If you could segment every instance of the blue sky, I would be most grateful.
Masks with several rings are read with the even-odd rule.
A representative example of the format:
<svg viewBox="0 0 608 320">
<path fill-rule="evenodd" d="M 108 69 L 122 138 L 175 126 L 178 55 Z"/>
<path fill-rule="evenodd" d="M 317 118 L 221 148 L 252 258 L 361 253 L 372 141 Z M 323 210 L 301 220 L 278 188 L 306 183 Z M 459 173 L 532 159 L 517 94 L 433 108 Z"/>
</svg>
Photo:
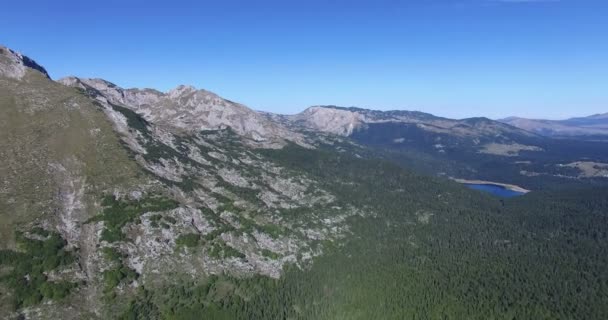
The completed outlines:
<svg viewBox="0 0 608 320">
<path fill-rule="evenodd" d="M 608 112 L 608 1 L 562 0 L 465 0 L 359 1 L 355 0 L 259 1 L 86 1 L 52 1 L 4 2 L 0 14 L 0 42 L 33 58 L 46 67 L 54 79 L 69 75 L 104 78 L 124 87 L 150 87 L 165 91 L 180 84 L 188 84 L 207 89 L 256 109 L 282 113 L 296 113 L 311 105 L 328 104 L 365 107 L 384 110 L 393 109 L 419 110 L 449 117 L 485 116 L 495 118 L 513 115 L 552 118 Z"/>
</svg>

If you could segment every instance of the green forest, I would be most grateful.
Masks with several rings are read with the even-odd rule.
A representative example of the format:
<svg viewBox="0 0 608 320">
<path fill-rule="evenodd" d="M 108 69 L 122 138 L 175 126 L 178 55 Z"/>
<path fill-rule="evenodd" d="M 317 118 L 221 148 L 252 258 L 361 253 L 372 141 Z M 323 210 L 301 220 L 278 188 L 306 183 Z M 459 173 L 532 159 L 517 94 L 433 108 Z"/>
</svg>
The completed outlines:
<svg viewBox="0 0 608 320">
<path fill-rule="evenodd" d="M 291 146 L 280 150 L 258 151 L 262 156 L 271 158 L 288 169 L 307 172 L 338 197 L 341 204 L 355 206 L 377 214 L 368 216 L 354 216 L 348 221 L 353 235 L 343 242 L 327 246 L 325 254 L 316 258 L 310 268 L 289 267 L 278 281 L 264 277 L 236 278 L 225 275 L 214 276 L 198 281 L 185 280 L 161 287 L 142 287 L 122 315 L 123 319 L 521 319 L 608 319 L 608 238 L 608 189 L 574 190 L 567 193 L 536 192 L 514 199 L 499 199 L 467 189 L 455 183 L 412 173 L 392 163 L 370 159 L 360 159 L 346 154 Z M 198 240 L 185 238 L 180 241 L 186 246 Z"/>
</svg>

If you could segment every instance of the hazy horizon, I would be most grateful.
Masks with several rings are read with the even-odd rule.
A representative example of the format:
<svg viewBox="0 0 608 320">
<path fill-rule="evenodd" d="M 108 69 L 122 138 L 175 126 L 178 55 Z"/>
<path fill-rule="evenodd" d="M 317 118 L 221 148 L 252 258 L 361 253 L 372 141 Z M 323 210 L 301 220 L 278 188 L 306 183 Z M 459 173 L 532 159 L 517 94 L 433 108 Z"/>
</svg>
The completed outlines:
<svg viewBox="0 0 608 320">
<path fill-rule="evenodd" d="M 182 83 L 208 90 L 257 110 L 287 114 L 297 113 L 312 105 L 352 106 L 382 110 L 416 110 L 450 118 L 485 117 L 496 119 L 512 116 L 547 119 L 564 119 L 608 112 L 608 97 L 605 93 L 608 80 L 608 24 L 605 20 L 608 5 L 597 1 L 497 0 L 446 0 L 442 1 L 411 1 L 405 4 L 394 1 L 347 1 L 292 3 L 269 1 L 255 3 L 232 1 L 217 3 L 178 1 L 163 5 L 137 1 L 110 1 L 102 7 L 79 1 L 65 1 L 59 4 L 34 1 L 26 7 L 8 2 L 0 15 L 1 43 L 34 59 L 46 68 L 54 79 L 70 76 L 103 78 L 122 87 L 147 87 L 166 91 Z"/>
</svg>

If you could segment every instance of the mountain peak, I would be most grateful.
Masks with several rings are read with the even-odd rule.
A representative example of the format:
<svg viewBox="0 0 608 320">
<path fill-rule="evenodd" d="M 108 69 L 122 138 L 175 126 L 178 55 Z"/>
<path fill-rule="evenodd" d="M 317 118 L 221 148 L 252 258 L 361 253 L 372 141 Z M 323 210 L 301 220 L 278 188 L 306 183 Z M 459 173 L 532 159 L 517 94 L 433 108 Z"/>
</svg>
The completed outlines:
<svg viewBox="0 0 608 320">
<path fill-rule="evenodd" d="M 45 77 L 50 78 L 46 70 L 32 59 L 22 54 L 4 46 L 0 45 L 0 76 L 21 80 L 26 74 L 28 70 L 33 70 L 42 73 Z"/>
<path fill-rule="evenodd" d="M 197 90 L 194 86 L 188 85 L 180 85 L 175 88 L 167 92 L 168 97 L 174 98 L 188 94 L 190 94 L 196 92 Z"/>
<path fill-rule="evenodd" d="M 302 139 L 300 135 L 290 131 L 281 125 L 268 120 L 263 116 L 240 104 L 224 99 L 212 92 L 185 85 L 181 85 L 165 93 L 150 89 L 123 89 L 108 81 L 101 79 L 88 79 L 71 77 L 58 80 L 64 85 L 86 89 L 93 89 L 92 93 L 94 98 L 106 105 L 121 105 L 141 115 L 145 120 L 172 131 L 194 133 L 206 130 L 219 130 L 229 127 L 238 134 L 260 143 L 272 144 L 288 140 L 300 143 Z"/>
</svg>

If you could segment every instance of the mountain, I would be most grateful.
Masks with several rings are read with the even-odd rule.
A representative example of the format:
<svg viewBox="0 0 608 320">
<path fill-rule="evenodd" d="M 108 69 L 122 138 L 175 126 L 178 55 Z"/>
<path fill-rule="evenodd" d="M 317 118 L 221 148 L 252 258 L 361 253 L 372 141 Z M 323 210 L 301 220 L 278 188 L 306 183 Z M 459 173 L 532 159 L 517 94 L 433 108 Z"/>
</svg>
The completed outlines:
<svg viewBox="0 0 608 320">
<path fill-rule="evenodd" d="M 93 94 L 96 99 L 105 104 L 111 104 L 124 106 L 143 116 L 144 120 L 166 127 L 170 127 L 172 131 L 190 133 L 206 130 L 217 130 L 229 127 L 238 134 L 249 138 L 256 142 L 266 142 L 270 143 L 285 140 L 300 142 L 302 138 L 298 135 L 275 123 L 268 120 L 254 111 L 240 104 L 222 98 L 211 92 L 204 90 L 197 90 L 193 87 L 182 85 L 168 92 L 164 93 L 151 89 L 123 89 L 110 82 L 100 79 L 81 79 L 73 77 L 58 80 L 63 84 L 81 89 Z"/>
<path fill-rule="evenodd" d="M 412 132 L 418 135 L 427 135 L 433 138 L 430 146 L 440 151 L 465 144 L 481 151 L 485 150 L 488 143 L 501 143 L 505 145 L 515 145 L 518 141 L 536 138 L 535 134 L 495 121 L 485 118 L 475 118 L 456 120 L 439 117 L 430 114 L 414 111 L 381 111 L 356 108 L 345 108 L 333 106 L 315 106 L 307 109 L 301 113 L 291 116 L 279 116 L 274 118 L 295 129 L 323 132 L 352 137 L 360 137 L 364 136 L 379 143 L 394 144 L 402 144 L 411 139 Z"/>
<path fill-rule="evenodd" d="M 599 114 L 586 117 L 572 118 L 564 120 L 546 120 L 511 117 L 499 120 L 500 121 L 517 127 L 526 130 L 550 137 L 599 137 L 608 135 L 608 113 L 603 114 Z"/>
<path fill-rule="evenodd" d="M 316 106 L 307 109 L 301 113 L 289 116 L 273 116 L 274 119 L 291 128 L 303 132 L 320 132 L 345 136 L 359 143 L 385 152 L 386 156 L 411 168 L 438 175 L 447 175 L 457 177 L 478 178 L 484 175 L 484 164 L 478 160 L 489 158 L 503 158 L 510 161 L 522 155 L 544 153 L 545 151 L 540 145 L 544 138 L 537 135 L 503 123 L 484 118 L 474 118 L 458 120 L 439 117 L 425 113 L 413 111 L 381 111 L 356 108 L 347 108 L 332 106 Z"/>
<path fill-rule="evenodd" d="M 296 131 L 321 133 L 346 137 L 362 145 L 373 148 L 379 154 L 406 167 L 430 174 L 470 180 L 483 180 L 516 185 L 529 189 L 557 188 L 562 186 L 581 183 L 602 183 L 606 173 L 602 168 L 608 165 L 608 156 L 605 143 L 590 141 L 569 141 L 557 140 L 501 122 L 479 117 L 459 120 L 440 117 L 418 111 L 382 111 L 357 108 L 346 108 L 334 106 L 313 106 L 296 115 L 275 115 L 264 113 L 266 117 Z M 596 116 L 596 121 L 601 121 L 603 116 Z"/>
<path fill-rule="evenodd" d="M 565 120 L 559 121 L 562 123 L 568 125 L 578 126 L 591 128 L 596 127 L 604 129 L 608 129 L 608 112 L 603 114 L 596 114 L 591 116 L 585 117 L 572 118 Z"/>
<path fill-rule="evenodd" d="M 0 151 L 2 186 L 0 200 L 1 239 L 0 263 L 18 263 L 6 277 L 8 288 L 17 290 L 12 296 L 3 294 L 0 300 L 0 314 L 6 315 L 10 309 L 25 310 L 40 317 L 81 318 L 88 313 L 115 317 L 111 310 L 102 309 L 104 299 L 112 295 L 118 304 L 121 297 L 133 295 L 141 283 L 180 276 L 227 274 L 238 276 L 264 275 L 273 278 L 279 277 L 285 264 L 306 265 L 324 250 L 324 245 L 344 236 L 344 218 L 365 213 L 345 204 L 336 212 L 335 196 L 301 172 L 285 169 L 259 154 L 257 148 L 279 148 L 289 143 L 310 148 L 298 134 L 268 120 L 246 107 L 221 98 L 207 91 L 181 86 L 167 93 L 146 89 L 122 89 L 105 80 L 69 78 L 54 82 L 32 60 L 3 47 L 0 62 Z M 65 296 L 74 291 L 80 292 L 69 302 L 70 316 L 61 312 L 66 305 L 38 304 Z M 287 217 L 288 213 L 316 207 L 315 213 Z M 24 283 L 12 282 L 24 277 L 37 280 Z M 56 256 L 65 257 L 58 260 L 48 260 Z"/>
<path fill-rule="evenodd" d="M 52 214 L 67 238 L 76 239 L 81 235 L 73 233 L 71 219 L 78 219 L 93 213 L 92 208 L 86 208 L 83 202 L 88 201 L 85 189 L 94 193 L 110 187 L 117 188 L 131 180 L 136 180 L 135 167 L 129 159 L 126 151 L 120 144 L 110 124 L 89 99 L 49 79 L 44 69 L 29 59 L 6 48 L 0 48 L 0 127 L 0 153 L 3 165 L 0 170 L 3 180 L 0 211 L 6 223 L 2 224 L 2 237 L 4 246 L 14 246 L 10 238 L 14 233 L 12 222 L 18 223 L 48 214 Z"/>
<path fill-rule="evenodd" d="M 477 138 L 486 136 L 495 137 L 510 134 L 517 134 L 523 136 L 533 136 L 533 134 L 484 118 L 476 118 L 460 120 L 455 120 L 444 118 L 421 112 L 396 110 L 392 111 L 381 111 L 358 108 L 346 108 L 334 106 L 313 106 L 300 113 L 292 116 L 282 116 L 283 120 L 307 129 L 349 136 L 355 132 L 364 130 L 375 124 L 395 124 L 413 126 L 425 131 L 440 133 L 447 133 L 464 137 Z"/>
<path fill-rule="evenodd" d="M 0 49 L 0 307 L 0 319 L 435 319 L 605 319 L 608 315 L 607 282 L 608 244 L 608 189 L 599 183 L 590 189 L 588 179 L 560 178 L 577 184 L 566 191 L 535 191 L 516 199 L 497 199 L 416 169 L 424 164 L 474 168 L 479 175 L 511 170 L 500 166 L 529 156 L 540 169 L 558 158 L 567 162 L 594 148 L 583 144 L 567 145 L 562 154 L 552 150 L 552 140 L 483 118 L 452 120 L 416 112 L 384 112 L 350 108 L 318 107 L 295 116 L 262 114 L 203 90 L 182 86 L 165 93 L 150 89 L 124 89 L 102 79 L 65 78 L 57 82 L 50 79 L 41 66 L 7 48 Z M 552 176 L 522 176 L 551 183 Z M 588 166 L 588 160 L 578 163 L 592 173 L 599 165 Z M 575 172 L 577 168 L 565 166 L 558 172 Z M 606 150 L 598 148 L 597 162 Z"/>
<path fill-rule="evenodd" d="M 95 244 L 87 239 L 95 238 L 98 231 L 93 225 L 83 225 L 84 221 L 98 213 L 99 207 L 98 196 L 109 190 L 123 190 L 143 182 L 140 176 L 138 167 L 129 157 L 127 150 L 123 148 L 109 121 L 89 99 L 58 83 L 51 81 L 43 68 L 29 59 L 6 48 L 0 48 L 0 153 L 2 184 L 0 188 L 0 234 L 2 249 L 17 250 L 18 254 L 1 254 L 0 262 L 18 263 L 10 274 L 3 265 L 3 293 L 0 297 L 0 316 L 8 318 L 10 306 L 33 303 L 39 299 L 39 289 L 44 285 L 49 291 L 47 295 L 63 296 L 79 281 L 100 275 L 99 266 L 94 260 L 100 255 Z M 38 243 L 31 239 L 37 236 L 32 230 L 38 230 L 47 236 L 48 250 L 35 252 L 27 247 Z M 40 258 L 46 255 L 56 257 L 41 270 Z M 75 299 L 85 307 L 94 310 L 91 299 Z M 89 289 L 82 289 L 81 296 L 93 298 Z M 76 247 L 79 251 L 77 263 L 71 258 Z M 5 294 L 7 288 L 20 288 L 11 295 Z M 65 274 L 51 273 L 63 265 Z M 29 277 L 32 281 L 22 283 L 23 277 Z"/>
</svg>

